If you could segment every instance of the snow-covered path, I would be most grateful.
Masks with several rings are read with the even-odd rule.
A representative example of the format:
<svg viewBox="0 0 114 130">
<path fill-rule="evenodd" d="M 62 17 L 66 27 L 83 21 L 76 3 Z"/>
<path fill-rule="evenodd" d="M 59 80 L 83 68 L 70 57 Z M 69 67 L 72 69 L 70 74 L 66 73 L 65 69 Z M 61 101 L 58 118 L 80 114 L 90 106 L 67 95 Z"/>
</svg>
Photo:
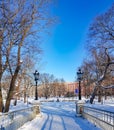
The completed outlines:
<svg viewBox="0 0 114 130">
<path fill-rule="evenodd" d="M 47 103 L 46 105 L 46 103 L 42 105 L 42 112 L 46 114 L 47 116 L 44 126 L 43 125 L 42 130 L 73 130 L 75 127 L 77 130 L 81 130 L 79 126 L 78 124 L 77 126 L 77 124 L 74 119 L 73 119 L 75 115 L 73 114 L 74 112 L 72 108 L 71 112 L 69 108 L 68 110 L 68 106 L 67 102 L 65 105 L 65 103 L 63 104 L 59 102 L 60 103 Z"/>
<path fill-rule="evenodd" d="M 42 103 L 41 105 L 41 109 L 42 115 L 41 117 L 37 117 L 32 121 L 27 123 L 19 129 L 17 130 L 90 130 L 88 129 L 95 130 L 100 130 L 100 129 L 96 127 L 85 119 L 84 119 L 80 117 L 75 117 L 75 103 L 67 102 L 66 103 L 60 102 L 46 102 L 48 103 Z"/>
</svg>

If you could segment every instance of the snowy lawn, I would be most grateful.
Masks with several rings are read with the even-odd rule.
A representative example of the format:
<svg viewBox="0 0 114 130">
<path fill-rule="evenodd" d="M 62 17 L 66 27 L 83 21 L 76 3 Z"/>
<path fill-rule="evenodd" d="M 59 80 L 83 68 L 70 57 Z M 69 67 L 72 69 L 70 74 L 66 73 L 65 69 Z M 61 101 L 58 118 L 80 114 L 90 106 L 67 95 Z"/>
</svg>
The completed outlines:
<svg viewBox="0 0 114 130">
<path fill-rule="evenodd" d="M 18 129 L 19 130 L 90 130 L 100 130 L 100 128 L 98 128 L 85 119 L 81 117 L 76 117 L 75 114 L 75 102 L 43 102 L 41 105 L 41 116 L 37 116 L 35 119 L 30 122 L 26 123 L 25 125 Z"/>
</svg>

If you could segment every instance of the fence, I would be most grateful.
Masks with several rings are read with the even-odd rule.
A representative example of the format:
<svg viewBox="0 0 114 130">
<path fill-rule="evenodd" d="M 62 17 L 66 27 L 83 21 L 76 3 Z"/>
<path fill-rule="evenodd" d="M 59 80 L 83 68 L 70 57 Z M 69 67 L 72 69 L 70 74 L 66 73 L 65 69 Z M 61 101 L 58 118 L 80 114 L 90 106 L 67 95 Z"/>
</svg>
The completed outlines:
<svg viewBox="0 0 114 130">
<path fill-rule="evenodd" d="M 40 112 L 39 107 L 40 106 L 31 106 L 33 107 L 28 107 L 28 108 L 15 111 L 6 113 L 2 113 L 0 116 L 0 130 L 16 130 L 20 127 L 25 123 L 28 121 L 30 121 L 35 118 L 36 115 Z"/>
<path fill-rule="evenodd" d="M 89 106 L 84 106 L 83 113 L 82 115 L 93 123 L 98 126 L 104 130 L 114 130 L 114 112 L 112 112 L 108 111 L 95 108 L 87 107 Z"/>
</svg>

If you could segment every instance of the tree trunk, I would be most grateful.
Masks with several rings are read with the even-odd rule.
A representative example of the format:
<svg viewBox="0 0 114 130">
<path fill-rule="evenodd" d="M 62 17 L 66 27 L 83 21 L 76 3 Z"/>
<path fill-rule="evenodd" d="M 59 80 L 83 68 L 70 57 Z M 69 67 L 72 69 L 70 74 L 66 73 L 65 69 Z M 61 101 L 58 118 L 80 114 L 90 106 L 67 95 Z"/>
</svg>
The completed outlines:
<svg viewBox="0 0 114 130">
<path fill-rule="evenodd" d="M 6 101 L 5 107 L 3 112 L 8 112 L 9 111 L 10 103 L 11 99 L 12 99 L 15 86 L 16 78 L 17 80 L 18 73 L 20 69 L 20 65 L 19 64 L 16 68 L 14 75 L 12 77 L 9 90 Z"/>
<path fill-rule="evenodd" d="M 96 94 L 98 88 L 99 87 L 95 86 L 94 90 L 90 98 L 90 103 L 92 104 Z"/>
<path fill-rule="evenodd" d="M 14 100 L 14 106 L 18 105 L 17 104 L 17 96 Z"/>
<path fill-rule="evenodd" d="M 24 103 L 26 103 L 26 92 L 24 90 Z"/>
<path fill-rule="evenodd" d="M 1 79 L 0 82 L 0 112 L 4 111 L 3 110 L 4 105 L 3 104 L 2 94 L 1 83 Z"/>
<path fill-rule="evenodd" d="M 90 103 L 92 104 L 96 94 L 95 90 L 92 94 L 91 98 L 90 99 Z"/>
<path fill-rule="evenodd" d="M 107 100 L 107 93 L 105 89 L 105 100 Z"/>
<path fill-rule="evenodd" d="M 15 85 L 15 79 L 13 77 L 15 76 L 13 76 L 10 84 L 10 88 L 7 96 L 6 103 L 5 105 L 4 112 L 8 112 L 9 110 L 10 102 L 13 96 L 13 92 Z"/>
<path fill-rule="evenodd" d="M 100 89 L 98 92 L 98 102 L 101 102 L 102 95 Z"/>
<path fill-rule="evenodd" d="M 2 66 L 2 45 L 3 37 L 3 33 L 0 29 L 0 112 L 4 111 L 3 110 L 3 103 L 2 94 L 2 90 L 1 81 L 3 72 L 2 69 L 3 69 Z"/>
</svg>

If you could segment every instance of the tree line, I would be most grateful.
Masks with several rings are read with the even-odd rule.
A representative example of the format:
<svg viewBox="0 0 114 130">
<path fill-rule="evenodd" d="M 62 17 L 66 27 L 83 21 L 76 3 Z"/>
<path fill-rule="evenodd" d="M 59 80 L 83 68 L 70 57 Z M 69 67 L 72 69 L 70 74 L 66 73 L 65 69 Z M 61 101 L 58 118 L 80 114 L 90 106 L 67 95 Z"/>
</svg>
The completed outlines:
<svg viewBox="0 0 114 130">
<path fill-rule="evenodd" d="M 65 95 L 67 90 L 66 89 L 65 81 L 62 77 L 61 79 L 55 78 L 56 77 L 52 74 L 44 73 L 40 75 L 39 84 L 38 90 L 39 96 L 40 97 L 45 97 L 47 99 L 49 97 L 57 97 L 64 96 Z"/>
<path fill-rule="evenodd" d="M 87 36 L 87 40 L 85 45 L 88 56 L 88 57 L 84 59 L 81 67 L 82 67 L 84 74 L 83 79 L 85 82 L 85 87 L 89 86 L 93 86 L 92 95 L 91 93 L 90 104 L 91 102 L 92 104 L 95 97 L 97 93 L 98 97 L 98 101 L 100 102 L 104 91 L 105 93 L 108 88 L 114 88 L 114 2 L 111 7 L 105 12 L 95 17 L 93 21 L 91 23 L 89 27 Z"/>
</svg>

